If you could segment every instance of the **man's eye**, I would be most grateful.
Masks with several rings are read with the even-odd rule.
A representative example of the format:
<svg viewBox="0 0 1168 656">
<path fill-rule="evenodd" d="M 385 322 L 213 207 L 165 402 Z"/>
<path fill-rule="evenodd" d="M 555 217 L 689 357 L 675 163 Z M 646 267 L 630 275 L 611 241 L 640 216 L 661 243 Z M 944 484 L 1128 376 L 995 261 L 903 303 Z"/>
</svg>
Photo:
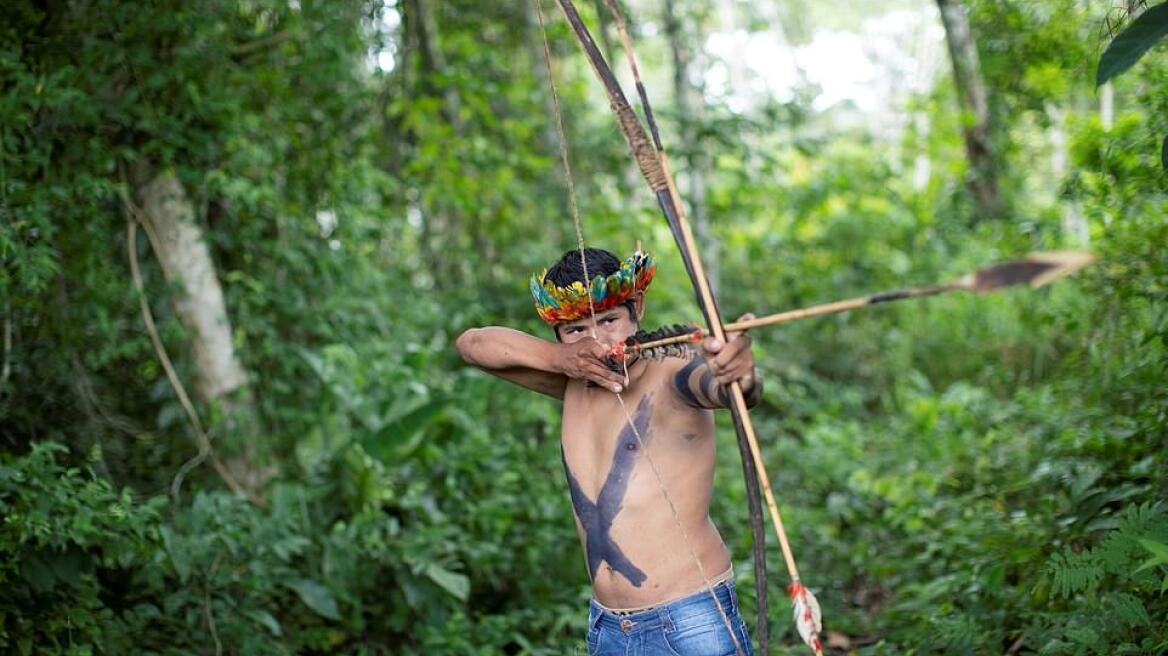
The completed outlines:
<svg viewBox="0 0 1168 656">
<path fill-rule="evenodd" d="M 608 324 L 613 323 L 617 320 L 614 318 L 604 318 L 603 320 L 602 318 L 602 323 Z"/>
</svg>

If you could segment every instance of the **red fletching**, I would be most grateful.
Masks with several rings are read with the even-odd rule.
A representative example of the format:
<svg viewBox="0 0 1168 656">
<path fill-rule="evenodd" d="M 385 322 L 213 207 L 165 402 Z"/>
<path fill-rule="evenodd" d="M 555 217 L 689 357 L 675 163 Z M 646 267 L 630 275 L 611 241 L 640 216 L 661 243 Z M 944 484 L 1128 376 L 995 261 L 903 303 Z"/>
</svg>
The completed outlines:
<svg viewBox="0 0 1168 656">
<path fill-rule="evenodd" d="M 796 580 L 788 586 L 788 593 L 793 603 L 793 614 L 797 629 L 803 641 L 814 650 L 817 655 L 822 655 L 822 643 L 819 635 L 822 630 L 821 610 L 818 602 L 814 596 L 801 582 Z"/>
<path fill-rule="evenodd" d="M 625 360 L 628 356 L 628 352 L 626 348 L 626 343 L 622 342 L 613 346 L 610 356 L 619 360 Z"/>
</svg>

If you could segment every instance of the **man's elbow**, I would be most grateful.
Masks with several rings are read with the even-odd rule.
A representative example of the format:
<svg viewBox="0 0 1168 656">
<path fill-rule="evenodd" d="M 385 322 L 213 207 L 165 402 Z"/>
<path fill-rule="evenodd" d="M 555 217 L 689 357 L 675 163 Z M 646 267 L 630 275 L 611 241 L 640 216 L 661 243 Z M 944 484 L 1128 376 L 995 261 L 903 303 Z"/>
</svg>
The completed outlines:
<svg viewBox="0 0 1168 656">
<path fill-rule="evenodd" d="M 462 332 L 456 340 L 455 346 L 459 354 L 466 363 L 478 366 L 478 361 L 476 354 L 481 343 L 481 329 L 473 328 Z"/>
</svg>

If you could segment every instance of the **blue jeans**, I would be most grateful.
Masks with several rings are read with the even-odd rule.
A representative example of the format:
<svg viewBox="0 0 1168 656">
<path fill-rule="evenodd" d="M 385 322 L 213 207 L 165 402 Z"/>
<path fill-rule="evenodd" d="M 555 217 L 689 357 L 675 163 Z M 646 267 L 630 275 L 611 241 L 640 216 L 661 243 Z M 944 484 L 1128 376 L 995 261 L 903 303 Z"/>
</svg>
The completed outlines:
<svg viewBox="0 0 1168 656">
<path fill-rule="evenodd" d="M 745 625 L 740 615 L 733 581 L 724 581 L 713 588 L 726 618 L 721 613 L 707 589 L 666 604 L 631 614 L 615 614 L 593 600 L 590 604 L 587 644 L 589 656 L 754 656 Z M 727 618 L 734 629 L 737 645 L 726 625 Z"/>
</svg>

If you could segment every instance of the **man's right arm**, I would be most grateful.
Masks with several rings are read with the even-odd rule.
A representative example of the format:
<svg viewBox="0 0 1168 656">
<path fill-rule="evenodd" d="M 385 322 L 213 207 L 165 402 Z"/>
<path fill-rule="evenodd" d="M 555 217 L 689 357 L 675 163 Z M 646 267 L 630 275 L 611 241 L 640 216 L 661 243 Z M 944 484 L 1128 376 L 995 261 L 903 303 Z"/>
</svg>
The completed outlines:
<svg viewBox="0 0 1168 656">
<path fill-rule="evenodd" d="M 563 398 L 568 380 L 574 378 L 589 380 L 617 392 L 623 383 L 623 377 L 604 366 L 603 360 L 608 349 L 592 338 L 569 344 L 547 341 L 513 329 L 502 327 L 485 327 L 467 330 L 456 341 L 457 350 L 466 362 L 487 372 L 531 390 L 559 399 Z"/>
</svg>

